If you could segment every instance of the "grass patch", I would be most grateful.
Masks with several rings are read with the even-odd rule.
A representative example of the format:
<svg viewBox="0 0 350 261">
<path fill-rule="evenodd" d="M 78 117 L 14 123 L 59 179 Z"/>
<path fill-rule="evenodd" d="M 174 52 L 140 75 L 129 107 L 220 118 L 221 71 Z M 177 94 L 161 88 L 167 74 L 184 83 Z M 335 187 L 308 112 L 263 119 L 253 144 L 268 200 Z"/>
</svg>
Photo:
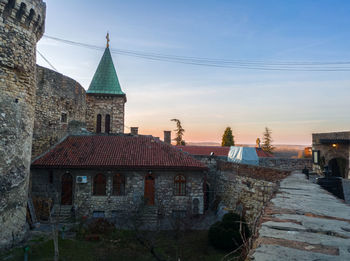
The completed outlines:
<svg viewBox="0 0 350 261">
<path fill-rule="evenodd" d="M 123 261 L 151 261 L 155 260 L 150 251 L 137 240 L 133 231 L 115 230 L 107 236 L 98 241 L 86 241 L 82 239 L 59 239 L 60 261 L 88 261 L 103 260 L 110 261 L 114 260 Z M 180 232 L 183 234 L 175 236 L 175 232 L 168 231 L 158 232 L 150 232 L 144 231 L 151 236 L 155 243 L 155 250 L 159 256 L 168 261 L 175 261 L 176 257 L 180 256 L 181 260 L 192 261 L 212 261 L 220 260 L 227 252 L 214 249 L 208 242 L 208 235 L 207 231 L 196 231 Z M 31 243 L 29 254 L 29 261 L 51 261 L 53 258 L 54 249 L 52 240 L 44 240 L 40 239 Z M 6 254 L 7 255 L 0 256 L 0 260 L 17 261 L 22 261 L 24 252 L 23 248 L 17 248 Z"/>
</svg>

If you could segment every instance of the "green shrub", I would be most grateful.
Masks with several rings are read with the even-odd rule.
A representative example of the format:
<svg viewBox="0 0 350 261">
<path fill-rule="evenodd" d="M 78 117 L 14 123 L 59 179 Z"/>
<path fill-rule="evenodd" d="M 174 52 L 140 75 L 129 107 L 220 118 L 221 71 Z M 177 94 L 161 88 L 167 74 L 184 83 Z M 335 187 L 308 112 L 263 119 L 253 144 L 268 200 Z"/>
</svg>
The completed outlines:
<svg viewBox="0 0 350 261">
<path fill-rule="evenodd" d="M 239 230 L 240 228 L 240 223 L 241 219 L 239 215 L 234 213 L 228 213 L 223 216 L 222 221 L 217 222 L 210 227 L 208 235 L 210 243 L 216 248 L 227 250 L 233 250 L 239 247 L 243 242 L 243 240 Z M 245 223 L 244 218 L 242 221 L 242 234 L 246 239 L 250 236 L 250 232 L 248 227 Z"/>
</svg>

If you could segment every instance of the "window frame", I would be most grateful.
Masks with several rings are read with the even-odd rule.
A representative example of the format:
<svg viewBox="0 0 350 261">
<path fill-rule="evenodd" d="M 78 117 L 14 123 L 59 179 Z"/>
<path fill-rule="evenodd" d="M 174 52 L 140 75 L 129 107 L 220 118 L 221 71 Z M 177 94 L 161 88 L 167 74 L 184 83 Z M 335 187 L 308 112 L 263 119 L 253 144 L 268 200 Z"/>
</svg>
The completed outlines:
<svg viewBox="0 0 350 261">
<path fill-rule="evenodd" d="M 96 119 L 96 133 L 101 133 L 102 129 L 102 116 L 101 114 L 97 114 Z"/>
<path fill-rule="evenodd" d="M 186 176 L 182 174 L 179 174 L 174 177 L 174 195 L 177 196 L 186 196 Z"/>
<path fill-rule="evenodd" d="M 103 173 L 100 173 L 96 174 L 93 178 L 93 184 L 92 195 L 95 196 L 107 196 L 107 179 L 106 175 L 102 174 Z M 98 188 L 99 190 L 97 191 L 97 185 L 96 187 L 97 178 L 99 177 L 103 177 L 104 181 L 104 193 L 100 193 L 99 189 L 101 189 L 102 192 L 102 189 L 100 188 Z"/>
<path fill-rule="evenodd" d="M 109 134 L 111 131 L 111 119 L 110 114 L 106 114 L 105 117 L 105 133 Z"/>
<path fill-rule="evenodd" d="M 61 117 L 60 121 L 62 124 L 66 124 L 68 121 L 68 116 L 67 112 L 61 112 Z"/>
<path fill-rule="evenodd" d="M 126 192 L 125 194 L 126 182 L 126 178 L 124 174 L 116 173 L 118 174 L 114 174 L 112 178 L 112 196 L 125 196 Z"/>
</svg>

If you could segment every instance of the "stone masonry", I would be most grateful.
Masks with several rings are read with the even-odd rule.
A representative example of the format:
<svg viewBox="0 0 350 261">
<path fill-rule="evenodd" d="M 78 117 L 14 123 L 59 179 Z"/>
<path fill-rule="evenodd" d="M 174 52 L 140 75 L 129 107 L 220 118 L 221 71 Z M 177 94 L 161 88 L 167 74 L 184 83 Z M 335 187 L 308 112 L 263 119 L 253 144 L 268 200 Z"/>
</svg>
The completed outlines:
<svg viewBox="0 0 350 261">
<path fill-rule="evenodd" d="M 45 152 L 52 146 L 65 136 L 69 132 L 79 131 L 83 127 L 85 127 L 86 109 L 86 96 L 84 88 L 77 82 L 70 78 L 46 68 L 37 65 L 37 84 L 35 110 L 35 115 L 33 137 L 32 158 L 36 157 Z"/>
<path fill-rule="evenodd" d="M 74 169 L 68 170 L 51 170 L 53 176 L 52 183 L 49 182 L 49 176 L 50 170 L 46 169 L 32 169 L 32 176 L 33 181 L 32 188 L 32 195 L 38 197 L 49 197 L 55 199 L 55 193 L 61 194 L 61 177 L 68 171 L 73 177 L 73 204 L 76 208 L 78 217 L 87 216 L 91 217 L 94 211 L 104 211 L 105 217 L 110 218 L 117 214 L 121 214 L 127 216 L 137 209 L 144 195 L 144 189 L 145 177 L 147 171 L 134 170 L 114 171 L 116 170 L 102 171 L 89 169 L 81 170 Z M 192 204 L 194 198 L 199 199 L 199 214 L 203 214 L 203 183 L 205 176 L 202 172 L 190 171 L 179 172 L 173 171 L 156 170 L 152 172 L 155 177 L 155 204 L 158 214 L 165 216 L 171 216 L 173 211 L 188 211 Z M 107 177 L 106 192 L 106 196 L 94 196 L 92 192 L 93 190 L 93 177 L 100 172 Z M 112 185 L 113 175 L 117 173 L 124 175 L 126 179 L 125 184 L 125 194 L 120 196 L 112 195 Z M 174 180 L 175 176 L 180 174 L 186 176 L 186 196 L 174 196 Z M 87 176 L 87 183 L 76 183 L 76 176 Z"/>
<path fill-rule="evenodd" d="M 0 0 L 0 232 L 0 248 L 9 246 L 23 239 L 26 229 L 26 211 L 32 141 L 36 83 L 35 71 L 36 57 L 36 44 L 44 32 L 44 25 L 46 5 L 42 0 L 24 0 L 20 1 L 10 0 Z"/>
<path fill-rule="evenodd" d="M 97 115 L 101 113 L 101 132 L 104 133 L 105 131 L 105 123 L 106 115 L 109 114 L 110 116 L 110 133 L 124 133 L 124 111 L 126 99 L 125 94 L 124 96 L 101 94 L 87 94 L 86 96 L 88 108 L 87 109 L 87 115 L 86 119 L 87 127 L 88 131 L 92 132 L 96 132 Z"/>
<path fill-rule="evenodd" d="M 321 160 L 323 159 L 325 165 L 330 165 L 330 161 L 333 159 L 337 159 L 339 158 L 344 159 L 345 163 L 345 171 L 343 178 L 350 179 L 350 169 L 349 165 L 350 159 L 350 132 L 348 131 L 346 132 L 340 132 L 320 133 L 316 133 L 312 134 L 312 147 L 313 151 L 319 151 Z M 314 170 L 320 173 L 322 172 L 320 164 L 314 165 Z"/>
<path fill-rule="evenodd" d="M 262 210 L 272 197 L 279 187 L 279 181 L 289 175 L 289 171 L 280 170 L 250 165 L 232 163 L 218 160 L 217 163 L 217 171 L 209 173 L 208 181 L 211 187 L 216 192 L 216 197 L 220 198 L 225 206 L 229 209 L 235 212 L 240 213 L 244 216 L 253 230 Z"/>
</svg>

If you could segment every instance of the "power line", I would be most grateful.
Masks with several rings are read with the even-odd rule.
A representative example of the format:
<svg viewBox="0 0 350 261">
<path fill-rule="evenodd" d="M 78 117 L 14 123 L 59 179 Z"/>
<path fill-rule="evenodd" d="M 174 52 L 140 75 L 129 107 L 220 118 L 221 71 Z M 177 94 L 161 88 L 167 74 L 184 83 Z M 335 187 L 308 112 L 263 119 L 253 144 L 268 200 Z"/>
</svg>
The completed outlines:
<svg viewBox="0 0 350 261">
<path fill-rule="evenodd" d="M 47 58 L 45 58 L 45 57 L 38 49 L 36 50 L 38 53 L 47 63 L 54 71 L 58 72 L 56 68 L 49 62 Z"/>
<path fill-rule="evenodd" d="M 270 61 L 270 62 L 262 60 L 241 60 L 219 59 L 214 59 L 201 57 L 181 56 L 157 53 L 131 50 L 110 48 L 111 53 L 128 56 L 155 61 L 169 62 L 201 66 L 227 68 L 259 70 L 289 71 L 350 71 L 350 61 L 335 61 L 327 62 L 305 61 L 293 62 L 289 61 Z M 64 43 L 69 45 L 82 47 L 90 49 L 103 51 L 104 47 L 68 40 L 46 35 L 43 36 L 46 38 Z"/>
</svg>

